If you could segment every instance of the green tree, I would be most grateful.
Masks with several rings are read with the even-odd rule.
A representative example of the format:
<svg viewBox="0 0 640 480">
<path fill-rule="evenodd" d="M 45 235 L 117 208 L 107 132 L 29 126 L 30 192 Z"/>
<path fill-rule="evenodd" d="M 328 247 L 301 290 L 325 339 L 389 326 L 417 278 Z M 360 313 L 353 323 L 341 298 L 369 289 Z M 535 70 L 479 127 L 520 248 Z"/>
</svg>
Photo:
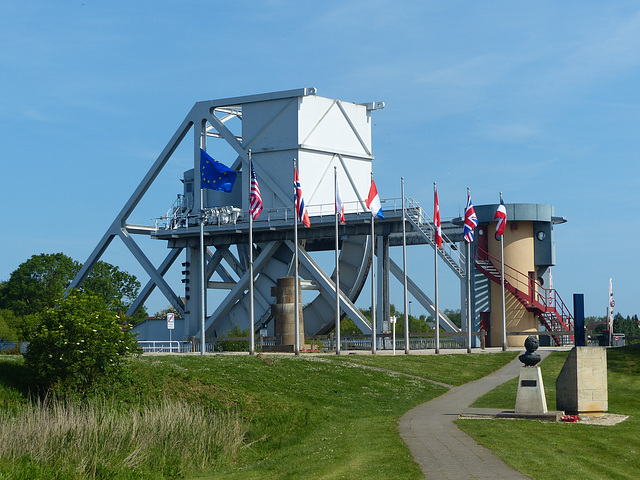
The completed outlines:
<svg viewBox="0 0 640 480">
<path fill-rule="evenodd" d="M 101 298 L 95 294 L 78 291 L 74 291 L 56 307 L 50 308 L 43 312 L 24 356 L 26 365 L 32 369 L 44 386 L 58 392 L 85 392 L 91 387 L 97 385 L 106 385 L 118 379 L 124 370 L 123 359 L 128 355 L 141 353 L 136 341 L 126 323 L 106 306 Z"/>
<path fill-rule="evenodd" d="M 17 325 L 18 321 L 12 311 L 8 309 L 0 309 L 0 338 L 4 338 L 6 341 L 18 341 L 18 334 Z"/>
<path fill-rule="evenodd" d="M 90 273 L 81 286 L 81 290 L 92 292 L 96 294 L 102 298 L 107 308 L 116 313 L 124 315 L 139 293 L 141 285 L 135 276 L 119 269 L 118 267 L 102 261 L 98 261 Z M 147 310 L 142 306 L 130 321 L 130 323 L 135 324 L 147 318 Z"/>
<path fill-rule="evenodd" d="M 445 309 L 443 313 L 459 328 L 461 328 L 461 313 L 460 309 L 450 310 L 452 309 Z"/>
<path fill-rule="evenodd" d="M 409 315 L 409 329 L 411 333 L 426 333 L 431 331 L 427 323 L 427 319 L 423 314 L 419 318 Z M 345 317 L 341 322 L 341 334 L 361 334 L 362 332 L 356 327 L 354 322 L 349 317 Z M 394 304 L 390 304 L 390 315 L 397 317 L 396 330 L 396 334 L 404 334 L 404 313 L 397 310 Z M 364 309 L 360 308 L 360 312 L 371 322 L 371 308 Z M 378 324 L 381 319 L 377 319 Z"/>
<path fill-rule="evenodd" d="M 28 340 L 38 319 L 40 313 L 60 303 L 66 290 L 82 265 L 63 253 L 34 255 L 20 265 L 11 275 L 9 280 L 0 284 L 0 309 L 9 309 L 19 318 L 16 329 L 20 338 Z M 101 297 L 108 308 L 115 313 L 124 314 L 139 292 L 140 284 L 136 277 L 108 263 L 100 261 L 94 267 L 81 287 L 82 291 L 90 291 Z M 144 306 L 129 323 L 134 323 L 146 317 Z"/>
<path fill-rule="evenodd" d="M 640 328 L 638 324 L 638 315 L 624 317 L 619 313 L 614 316 L 614 333 L 621 333 L 625 335 L 625 337 L 640 337 Z"/>
<path fill-rule="evenodd" d="M 26 261 L 19 265 L 7 281 L 2 284 L 0 292 L 0 308 L 10 309 L 18 316 L 24 316 L 39 313 L 54 306 L 60 301 L 65 290 L 80 268 L 80 264 L 62 253 L 34 255 Z"/>
</svg>

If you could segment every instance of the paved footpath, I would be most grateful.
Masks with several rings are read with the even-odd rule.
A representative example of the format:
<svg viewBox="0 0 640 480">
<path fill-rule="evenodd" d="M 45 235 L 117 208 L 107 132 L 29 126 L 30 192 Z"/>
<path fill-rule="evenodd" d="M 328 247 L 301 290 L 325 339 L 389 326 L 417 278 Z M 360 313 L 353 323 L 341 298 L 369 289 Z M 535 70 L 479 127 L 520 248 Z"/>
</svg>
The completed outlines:
<svg viewBox="0 0 640 480">
<path fill-rule="evenodd" d="M 516 480 L 529 478 L 508 466 L 488 449 L 479 445 L 453 423 L 475 400 L 505 382 L 518 376 L 522 363 L 516 358 L 503 368 L 483 378 L 452 389 L 446 393 L 409 411 L 400 419 L 399 426 L 401 436 L 409 447 L 416 461 L 420 464 L 426 479 L 460 480 L 465 479 L 503 479 Z M 551 352 L 538 350 L 543 359 Z"/>
</svg>

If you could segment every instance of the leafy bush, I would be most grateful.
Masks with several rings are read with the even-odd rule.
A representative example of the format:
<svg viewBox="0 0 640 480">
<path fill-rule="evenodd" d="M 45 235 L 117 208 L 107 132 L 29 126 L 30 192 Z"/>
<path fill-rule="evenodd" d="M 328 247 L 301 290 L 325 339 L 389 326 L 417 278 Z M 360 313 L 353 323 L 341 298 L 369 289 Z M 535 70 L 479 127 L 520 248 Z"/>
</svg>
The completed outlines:
<svg viewBox="0 0 640 480">
<path fill-rule="evenodd" d="M 45 386 L 61 392 L 70 391 L 82 392 L 94 385 L 115 380 L 124 370 L 123 358 L 128 355 L 139 353 L 140 349 L 126 322 L 121 322 L 118 316 L 108 309 L 103 300 L 94 294 L 76 291 L 71 294 L 56 307 L 46 310 L 41 316 L 25 355 L 25 364 L 34 371 Z"/>
<path fill-rule="evenodd" d="M 220 342 L 220 349 L 224 351 L 249 351 L 249 340 L 230 340 L 228 341 Z M 225 337 L 235 338 L 242 337 L 249 337 L 249 329 L 242 329 L 238 326 L 234 326 L 231 331 L 227 331 L 227 335 Z"/>
</svg>

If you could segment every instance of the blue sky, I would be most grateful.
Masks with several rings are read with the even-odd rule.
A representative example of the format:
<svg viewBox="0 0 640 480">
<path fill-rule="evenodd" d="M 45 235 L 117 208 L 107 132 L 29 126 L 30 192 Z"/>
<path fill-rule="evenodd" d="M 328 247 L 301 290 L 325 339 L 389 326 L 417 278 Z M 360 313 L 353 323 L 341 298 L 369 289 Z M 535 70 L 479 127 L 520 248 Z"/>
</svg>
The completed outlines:
<svg viewBox="0 0 640 480">
<path fill-rule="evenodd" d="M 33 254 L 63 252 L 83 263 L 196 101 L 315 86 L 319 95 L 354 102 L 385 101 L 386 109 L 375 112 L 373 131 L 376 181 L 381 197 L 400 197 L 400 176 L 406 176 L 406 194 L 432 208 L 432 183 L 437 181 L 443 219 L 457 216 L 464 206 L 466 187 L 471 187 L 474 204 L 496 203 L 501 190 L 507 203 L 549 203 L 569 222 L 555 228 L 557 266 L 553 270 L 554 285 L 569 305 L 573 293 L 585 293 L 586 315 L 604 315 L 609 281 L 612 276 L 617 310 L 624 315 L 637 314 L 640 227 L 633 214 L 639 208 L 640 96 L 640 6 L 633 1 L 488 2 L 331 1 L 310 3 L 284 0 L 254 2 L 174 1 L 5 1 L 0 4 L 0 85 L 1 185 L 5 200 L 0 279 L 7 280 L 14 269 Z M 179 159 L 169 164 L 131 220 L 144 224 L 165 213 L 181 189 L 179 179 L 189 162 Z M 105 259 L 147 280 L 117 239 Z M 457 285 L 445 279 L 440 289 L 442 307 L 459 308 Z M 430 274 L 413 273 L 430 293 Z M 153 297 L 150 312 L 165 306 L 163 298 Z M 411 251 L 416 263 L 433 253 Z M 395 289 L 393 303 L 403 302 Z"/>
</svg>

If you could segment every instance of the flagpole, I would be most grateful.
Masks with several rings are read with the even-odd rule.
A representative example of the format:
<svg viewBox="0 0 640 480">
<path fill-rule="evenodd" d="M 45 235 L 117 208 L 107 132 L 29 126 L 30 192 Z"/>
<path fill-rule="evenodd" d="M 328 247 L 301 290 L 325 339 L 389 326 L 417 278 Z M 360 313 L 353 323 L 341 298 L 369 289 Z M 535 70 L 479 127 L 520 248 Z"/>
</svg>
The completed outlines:
<svg viewBox="0 0 640 480">
<path fill-rule="evenodd" d="M 439 302 L 438 279 L 438 247 L 436 239 L 436 232 L 435 217 L 434 220 L 434 249 L 435 255 L 434 260 L 435 282 L 435 303 L 434 307 L 435 323 L 435 353 L 438 354 L 440 347 L 440 334 L 439 330 L 440 326 L 439 315 Z M 434 181 L 434 202 L 437 194 L 436 184 Z"/>
<path fill-rule="evenodd" d="M 371 210 L 371 308 L 372 330 L 372 354 L 376 354 L 377 344 L 376 305 L 376 293 L 375 258 L 375 216 Z M 373 172 L 371 172 L 371 182 L 373 182 Z"/>
<path fill-rule="evenodd" d="M 249 333 L 249 339 L 250 343 L 249 350 L 249 355 L 254 355 L 255 351 L 255 322 L 254 299 L 254 283 L 253 248 L 253 236 L 252 232 L 253 224 L 253 216 L 251 210 L 251 179 L 252 157 L 251 151 L 249 148 L 248 152 L 250 176 L 249 177 L 249 258 L 250 280 L 250 310 Z"/>
<path fill-rule="evenodd" d="M 471 354 L 471 344 L 472 334 L 471 336 L 472 323 L 471 314 L 472 316 L 471 295 L 471 280 L 472 270 L 471 247 L 471 242 L 467 242 L 467 295 L 466 293 L 467 301 L 467 346 L 467 352 Z M 470 197 L 470 190 L 471 189 L 467 188 L 468 200 Z M 465 220 L 466 218 L 466 211 L 465 213 Z"/>
<path fill-rule="evenodd" d="M 406 213 L 405 200 L 404 177 L 401 177 L 402 203 L 403 220 L 402 224 L 403 240 L 403 252 L 404 292 L 404 327 L 405 349 L 405 355 L 410 353 L 409 337 L 410 335 L 409 328 L 408 303 L 408 297 L 407 272 L 406 237 Z"/>
<path fill-rule="evenodd" d="M 203 190 L 201 187 L 200 192 L 200 222 L 199 237 L 200 243 L 201 289 L 200 293 L 201 301 L 201 322 L 200 320 L 201 328 L 201 355 L 205 355 L 206 342 L 205 341 L 205 329 L 206 307 L 206 303 L 205 299 L 206 295 L 205 260 L 204 237 L 204 213 Z"/>
<path fill-rule="evenodd" d="M 296 194 L 294 200 L 294 246 L 295 280 L 294 293 L 295 297 L 294 302 L 294 310 L 295 308 L 294 319 L 295 323 L 294 330 L 295 335 L 294 346 L 295 355 L 300 355 L 299 328 L 299 287 L 298 256 L 298 217 L 297 204 L 299 203 L 297 186 L 295 180 L 295 173 L 297 169 L 297 163 L 295 158 L 293 159 L 294 169 L 294 186 Z"/>
<path fill-rule="evenodd" d="M 504 232 L 500 237 L 501 263 L 501 284 L 502 306 L 502 344 L 503 342 L 502 350 L 505 351 L 507 350 L 507 342 L 506 319 L 505 296 L 505 276 L 504 253 Z M 500 202 L 502 205 L 502 192 L 500 192 Z"/>
<path fill-rule="evenodd" d="M 336 279 L 335 286 L 336 290 L 335 297 L 336 304 L 335 317 L 336 350 L 336 354 L 339 355 L 341 342 L 340 331 L 340 288 L 339 265 L 339 223 L 338 219 L 339 215 L 337 201 L 338 196 L 337 187 L 337 167 L 334 165 L 334 187 L 335 209 L 334 217 L 335 223 L 335 263 Z"/>
</svg>

